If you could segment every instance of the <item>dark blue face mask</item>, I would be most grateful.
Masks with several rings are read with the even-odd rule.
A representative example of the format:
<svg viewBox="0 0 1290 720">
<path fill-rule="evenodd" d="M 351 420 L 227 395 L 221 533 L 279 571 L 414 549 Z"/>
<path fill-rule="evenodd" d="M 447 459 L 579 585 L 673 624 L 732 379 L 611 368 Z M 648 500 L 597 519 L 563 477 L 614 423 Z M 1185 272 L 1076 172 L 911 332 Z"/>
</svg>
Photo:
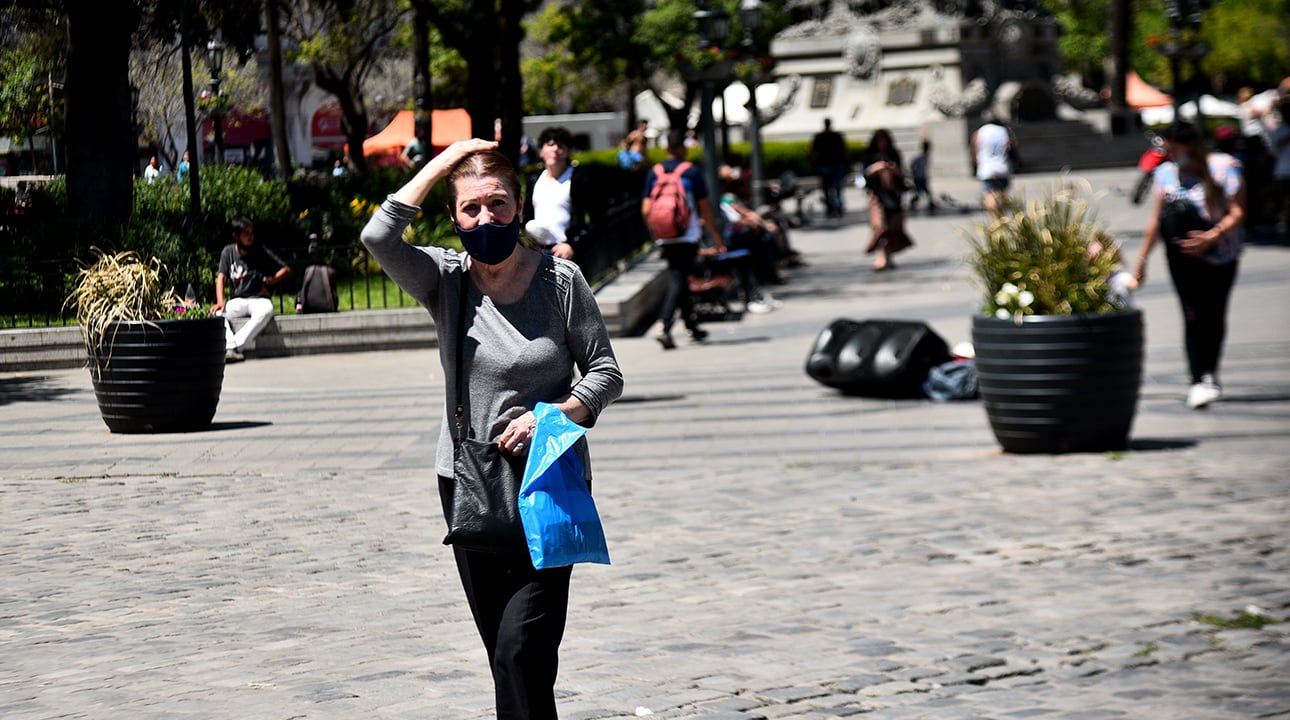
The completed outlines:
<svg viewBox="0 0 1290 720">
<path fill-rule="evenodd" d="M 511 256 L 518 241 L 520 226 L 518 214 L 512 223 L 505 225 L 489 223 L 479 225 L 472 229 L 466 230 L 454 222 L 455 230 L 466 252 L 476 261 L 490 265 L 497 265 Z"/>
</svg>

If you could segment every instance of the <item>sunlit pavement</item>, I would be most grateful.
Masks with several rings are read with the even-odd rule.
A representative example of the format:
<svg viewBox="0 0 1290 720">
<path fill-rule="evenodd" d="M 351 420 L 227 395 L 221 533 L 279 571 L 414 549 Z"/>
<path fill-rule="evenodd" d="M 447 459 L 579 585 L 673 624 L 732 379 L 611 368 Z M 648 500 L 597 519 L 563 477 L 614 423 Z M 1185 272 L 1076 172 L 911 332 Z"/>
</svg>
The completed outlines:
<svg viewBox="0 0 1290 720">
<path fill-rule="evenodd" d="M 1290 716 L 1290 624 L 1229 629 L 1222 619 L 1290 616 L 1290 491 L 1290 247 L 1265 243 L 1249 246 L 1234 292 L 1222 378 L 1225 398 L 1206 411 L 1187 411 L 1180 317 L 1161 254 L 1137 300 L 1148 322 L 1147 370 L 1129 452 L 1015 457 L 999 452 L 980 404 L 843 397 L 803 374 L 807 349 L 833 317 L 922 319 L 952 344 L 966 339 L 979 294 L 969 281 L 962 230 L 981 214 L 913 215 L 907 224 L 917 243 L 888 273 L 870 271 L 860 191 L 851 189 L 846 219 L 814 222 L 791 236 L 808 263 L 771 291 L 785 304 L 773 313 L 708 325 L 711 340 L 664 353 L 649 335 L 614 341 L 628 382 L 624 396 L 589 433 L 600 507 L 615 564 L 577 568 L 558 688 L 562 718 L 750 718 L 1246 718 Z M 253 360 L 228 367 L 219 411 L 211 431 L 181 435 L 117 436 L 102 426 L 85 370 L 0 375 L 0 714 L 5 720 L 231 718 L 490 718 L 492 683 L 443 536 L 432 465 L 444 390 L 435 350 Z M 1135 258 L 1146 214 L 1124 198 L 1136 171 L 1086 172 L 1102 216 Z M 968 203 L 978 201 L 973 181 L 934 179 L 934 189 Z M 1059 180 L 1051 175 L 1021 177 L 1018 188 L 1035 195 Z"/>
</svg>

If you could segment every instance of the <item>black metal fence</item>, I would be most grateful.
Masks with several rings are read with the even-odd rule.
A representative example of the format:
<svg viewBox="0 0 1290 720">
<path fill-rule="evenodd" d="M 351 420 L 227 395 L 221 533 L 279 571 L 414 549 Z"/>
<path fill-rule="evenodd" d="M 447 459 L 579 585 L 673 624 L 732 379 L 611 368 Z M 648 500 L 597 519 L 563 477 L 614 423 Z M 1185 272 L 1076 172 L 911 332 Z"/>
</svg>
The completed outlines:
<svg viewBox="0 0 1290 720">
<path fill-rule="evenodd" d="M 583 169 L 586 177 L 578 182 L 587 184 L 592 233 L 576 246 L 575 259 L 588 281 L 594 285 L 612 276 L 647 247 L 650 238 L 640 215 L 640 197 L 644 175 L 606 166 L 590 166 Z M 296 294 L 306 266 L 320 261 L 338 270 L 338 297 L 342 310 L 387 309 L 417 306 L 415 301 L 386 278 L 376 261 L 355 238 L 352 242 L 320 245 L 313 256 L 306 248 L 274 249 L 294 270 L 291 278 L 274 298 L 279 314 L 295 313 Z M 0 329 L 75 324 L 74 309 L 63 307 L 80 267 L 74 258 L 35 261 L 8 256 L 0 270 Z M 208 303 L 214 300 L 214 287 L 196 287 L 199 299 Z M 176 287 L 181 295 L 186 287 Z"/>
<path fill-rule="evenodd" d="M 629 171 L 602 165 L 589 165 L 579 168 L 577 182 L 584 187 L 577 191 L 585 194 L 592 229 L 589 237 L 580 242 L 575 249 L 575 259 L 588 281 L 594 284 L 610 276 L 621 268 L 622 263 L 635 256 L 651 241 L 640 213 L 641 199 L 645 176 L 645 171 Z"/>
</svg>

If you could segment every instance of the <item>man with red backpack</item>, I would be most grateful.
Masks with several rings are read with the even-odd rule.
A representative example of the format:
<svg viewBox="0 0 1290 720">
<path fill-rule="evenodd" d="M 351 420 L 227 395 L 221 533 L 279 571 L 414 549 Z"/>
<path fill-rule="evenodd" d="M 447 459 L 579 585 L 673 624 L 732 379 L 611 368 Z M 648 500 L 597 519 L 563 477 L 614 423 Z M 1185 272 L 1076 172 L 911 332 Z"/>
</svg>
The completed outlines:
<svg viewBox="0 0 1290 720">
<path fill-rule="evenodd" d="M 656 338 L 666 351 L 676 347 L 671 331 L 677 310 L 681 311 L 684 324 L 696 342 L 707 338 L 707 332 L 699 328 L 688 286 L 688 276 L 693 272 L 703 231 L 699 217 L 713 235 L 718 252 L 725 251 L 716 227 L 709 199 L 709 193 L 700 167 L 686 161 L 685 131 L 673 130 L 668 135 L 667 160 L 654 166 L 646 178 L 641 211 L 646 224 L 668 266 L 669 284 L 660 313 L 663 331 Z"/>
</svg>

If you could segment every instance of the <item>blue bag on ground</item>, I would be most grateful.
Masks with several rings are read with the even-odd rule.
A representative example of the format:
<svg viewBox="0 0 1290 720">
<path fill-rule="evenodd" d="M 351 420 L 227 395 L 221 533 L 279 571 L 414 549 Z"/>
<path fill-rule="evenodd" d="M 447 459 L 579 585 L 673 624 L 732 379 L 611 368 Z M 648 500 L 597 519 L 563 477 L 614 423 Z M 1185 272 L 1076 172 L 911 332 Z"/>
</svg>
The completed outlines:
<svg viewBox="0 0 1290 720">
<path fill-rule="evenodd" d="M 602 525 L 584 477 L 584 464 L 572 447 L 586 433 L 586 429 L 571 421 L 555 405 L 539 402 L 533 411 L 537 420 L 530 452 L 519 491 L 519 510 L 533 564 L 537 570 L 580 563 L 610 563 Z"/>
<path fill-rule="evenodd" d="M 973 360 L 960 359 L 944 363 L 931 368 L 928 378 L 924 385 L 926 395 L 936 401 L 942 402 L 956 400 L 966 400 L 978 397 L 978 385 L 977 376 Z"/>
</svg>

